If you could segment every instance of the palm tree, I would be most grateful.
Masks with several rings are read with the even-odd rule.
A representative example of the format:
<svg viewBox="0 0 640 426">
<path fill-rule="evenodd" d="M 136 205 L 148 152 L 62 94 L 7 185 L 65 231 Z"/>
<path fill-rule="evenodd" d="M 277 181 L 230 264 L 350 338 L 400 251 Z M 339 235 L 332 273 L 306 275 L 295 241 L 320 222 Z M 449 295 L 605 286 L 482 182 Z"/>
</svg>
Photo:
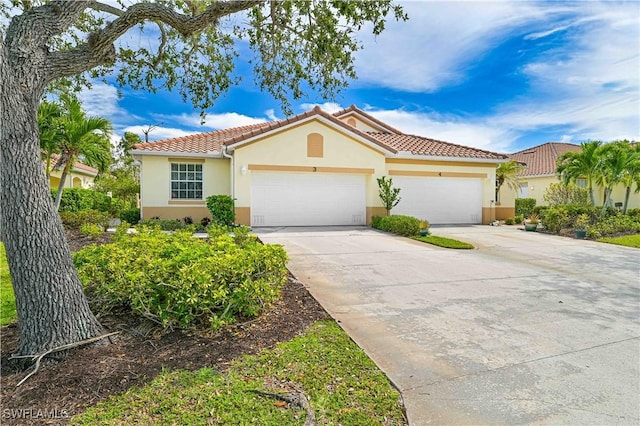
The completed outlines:
<svg viewBox="0 0 640 426">
<path fill-rule="evenodd" d="M 605 188 L 603 206 L 612 206 L 612 193 L 615 186 L 622 183 L 629 167 L 629 162 L 632 158 L 628 155 L 629 145 L 621 142 L 613 142 L 602 146 L 599 150 L 600 152 L 599 174 L 596 178 L 596 182 Z"/>
<path fill-rule="evenodd" d="M 515 160 L 510 161 L 505 163 L 500 164 L 496 169 L 496 201 L 498 201 L 498 196 L 502 185 L 506 183 L 508 187 L 515 191 L 519 190 L 518 189 L 518 173 L 524 170 L 524 166 Z"/>
<path fill-rule="evenodd" d="M 62 115 L 62 109 L 60 104 L 44 100 L 39 106 L 37 117 L 39 130 L 40 144 L 42 158 L 46 163 L 46 171 L 47 179 L 49 179 L 51 171 L 51 158 L 53 154 L 59 152 L 62 138 L 62 134 L 60 124 L 60 119 Z"/>
<path fill-rule="evenodd" d="M 87 117 L 82 109 L 79 101 L 75 97 L 68 95 L 62 95 L 61 99 L 64 111 L 60 121 L 62 132 L 62 136 L 59 159 L 55 167 L 63 169 L 55 202 L 55 208 L 59 209 L 62 194 L 66 178 L 74 163 L 80 159 L 83 163 L 96 168 L 101 172 L 107 171 L 111 157 L 111 149 L 109 136 L 112 130 L 112 125 L 107 119 L 99 117 Z"/>
<path fill-rule="evenodd" d="M 601 141 L 590 141 L 581 143 L 581 151 L 577 152 L 567 152 L 558 157 L 557 164 L 557 173 L 562 181 L 567 184 L 571 182 L 575 183 L 578 178 L 586 178 L 588 186 L 590 201 L 592 206 L 596 206 L 593 191 L 593 184 L 600 174 L 601 169 L 600 164 L 600 153 Z"/>
<path fill-rule="evenodd" d="M 636 187 L 635 192 L 640 192 L 640 143 L 632 147 L 628 141 L 625 140 L 612 143 L 618 147 L 620 159 L 623 169 L 620 181 L 625 187 L 625 196 L 623 208 L 623 214 L 626 214 L 632 187 L 635 183 Z"/>
</svg>

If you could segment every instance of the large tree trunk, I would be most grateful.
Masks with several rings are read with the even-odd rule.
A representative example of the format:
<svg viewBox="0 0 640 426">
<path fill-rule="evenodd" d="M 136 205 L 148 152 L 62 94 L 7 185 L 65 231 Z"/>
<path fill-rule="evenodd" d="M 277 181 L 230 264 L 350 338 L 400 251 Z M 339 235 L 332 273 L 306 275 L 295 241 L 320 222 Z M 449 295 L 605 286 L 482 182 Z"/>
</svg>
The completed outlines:
<svg viewBox="0 0 640 426">
<path fill-rule="evenodd" d="M 20 342 L 16 352 L 20 355 L 40 353 L 51 348 L 96 336 L 101 332 L 101 326 L 89 308 L 73 264 L 60 219 L 54 208 L 41 160 L 36 116 L 44 84 L 20 84 L 23 80 L 29 78 L 29 69 L 16 72 L 20 64 L 12 61 L 10 66 L 7 52 L 0 36 L 0 202 L 2 206 L 0 216 L 0 232 L 5 246 L 15 294 L 18 319 L 20 328 Z"/>
</svg>

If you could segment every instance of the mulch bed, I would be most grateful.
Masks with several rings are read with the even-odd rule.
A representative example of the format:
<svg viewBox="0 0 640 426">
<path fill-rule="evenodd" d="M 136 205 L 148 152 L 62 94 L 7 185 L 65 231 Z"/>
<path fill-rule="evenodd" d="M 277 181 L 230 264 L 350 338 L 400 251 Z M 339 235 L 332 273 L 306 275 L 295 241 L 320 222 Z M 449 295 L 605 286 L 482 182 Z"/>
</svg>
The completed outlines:
<svg viewBox="0 0 640 426">
<path fill-rule="evenodd" d="M 18 371 L 8 359 L 17 345 L 18 330 L 15 324 L 0 328 L 1 343 L 0 388 L 1 402 L 0 423 L 4 425 L 45 424 L 64 424 L 66 415 L 70 417 L 81 412 L 112 394 L 119 394 L 131 387 L 143 385 L 153 379 L 163 368 L 191 370 L 209 366 L 223 373 L 234 358 L 246 354 L 253 354 L 299 335 L 315 321 L 327 319 L 328 315 L 301 283 L 291 276 L 283 289 L 281 299 L 261 316 L 248 322 L 232 325 L 211 337 L 179 331 L 163 333 L 152 323 L 124 314 L 112 314 L 99 319 L 107 331 L 122 331 L 105 344 L 84 347 L 74 350 L 65 358 L 43 364 L 38 372 L 16 389 L 16 384 L 30 371 Z M 97 243 L 95 239 L 86 238 L 74 233 L 67 233 L 72 252 L 87 244 Z M 12 419 L 6 410 L 30 409 L 32 419 Z M 61 413 L 56 419 L 34 419 L 38 414 L 38 410 Z M 105 235 L 98 243 L 108 242 L 110 237 Z"/>
</svg>

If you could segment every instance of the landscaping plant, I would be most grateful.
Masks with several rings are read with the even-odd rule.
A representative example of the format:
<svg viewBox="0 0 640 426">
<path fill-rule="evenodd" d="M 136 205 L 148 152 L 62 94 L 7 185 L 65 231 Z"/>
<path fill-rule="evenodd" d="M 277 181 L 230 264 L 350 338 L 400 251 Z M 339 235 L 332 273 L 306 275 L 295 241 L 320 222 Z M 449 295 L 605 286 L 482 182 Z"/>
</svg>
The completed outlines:
<svg viewBox="0 0 640 426">
<path fill-rule="evenodd" d="M 536 198 L 515 198 L 515 214 L 519 216 L 528 217 L 534 213 L 534 208 L 536 205 Z"/>
<path fill-rule="evenodd" d="M 413 236 L 418 234 L 420 229 L 420 220 L 414 217 L 402 215 L 391 215 L 393 216 L 374 217 L 372 221 L 372 225 L 374 228 L 400 235 L 405 236 Z"/>
<path fill-rule="evenodd" d="M 206 205 L 210 212 L 214 222 L 220 225 L 231 226 L 235 223 L 235 215 L 234 202 L 233 198 L 227 195 L 213 195 L 206 198 Z"/>
<path fill-rule="evenodd" d="M 388 178 L 385 176 L 383 176 L 379 178 L 378 177 L 377 181 L 379 188 L 379 196 L 387 212 L 387 215 L 390 215 L 392 208 L 396 206 L 401 200 L 400 193 L 400 188 L 394 188 L 392 178 Z"/>
<path fill-rule="evenodd" d="M 207 239 L 194 238 L 190 230 L 167 234 L 158 229 L 141 226 L 135 234 L 116 233 L 114 243 L 85 248 L 74 254 L 74 262 L 82 282 L 86 287 L 94 309 L 127 308 L 135 314 L 152 320 L 167 328 L 207 327 L 215 329 L 238 318 L 250 318 L 255 316 L 276 299 L 287 278 L 286 254 L 281 246 L 264 245 L 245 235 L 239 245 L 233 237 L 223 234 Z"/>
</svg>

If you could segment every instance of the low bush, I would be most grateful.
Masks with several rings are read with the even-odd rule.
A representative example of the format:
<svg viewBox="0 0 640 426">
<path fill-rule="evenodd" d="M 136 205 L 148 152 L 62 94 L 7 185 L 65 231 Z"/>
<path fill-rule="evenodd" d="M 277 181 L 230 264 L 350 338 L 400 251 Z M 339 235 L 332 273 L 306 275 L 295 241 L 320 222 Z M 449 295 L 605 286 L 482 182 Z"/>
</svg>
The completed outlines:
<svg viewBox="0 0 640 426">
<path fill-rule="evenodd" d="M 164 231 L 173 231 L 181 229 L 187 228 L 187 226 L 183 221 L 175 219 L 164 219 L 153 218 L 149 219 L 144 219 L 139 221 L 139 227 L 156 227 Z"/>
<path fill-rule="evenodd" d="M 588 238 L 598 239 L 603 237 L 616 236 L 624 234 L 631 234 L 640 233 L 640 218 L 636 217 L 631 217 L 627 215 L 618 214 L 616 215 L 612 215 L 599 220 L 592 225 L 586 227 Z"/>
<path fill-rule="evenodd" d="M 522 224 L 524 220 L 524 217 L 521 215 L 516 215 L 514 218 L 514 223 L 517 224 Z"/>
<path fill-rule="evenodd" d="M 132 209 L 123 210 L 121 213 L 120 211 L 119 217 L 121 221 L 130 223 L 131 224 L 137 224 L 140 220 L 140 209 L 136 208 Z"/>
<path fill-rule="evenodd" d="M 372 216 L 371 225 L 372 227 L 376 229 L 380 229 L 380 223 L 383 217 L 384 216 Z"/>
<path fill-rule="evenodd" d="M 547 210 L 550 207 L 548 206 L 535 206 L 533 209 L 533 213 L 540 215 L 542 215 L 546 209 Z"/>
<path fill-rule="evenodd" d="M 79 230 L 83 224 L 92 224 L 100 226 L 105 229 L 109 226 L 111 219 L 111 215 L 107 213 L 94 210 L 82 210 L 84 211 L 70 212 L 61 212 L 60 215 L 63 225 L 68 228 Z"/>
<path fill-rule="evenodd" d="M 573 183 L 567 184 L 560 182 L 550 184 L 543 195 L 543 199 L 549 206 L 564 205 L 569 204 L 574 205 L 589 206 L 589 192 L 587 188 L 582 188 Z"/>
<path fill-rule="evenodd" d="M 631 217 L 633 217 L 640 218 L 640 208 L 634 208 L 632 209 L 628 209 L 626 214 Z"/>
<path fill-rule="evenodd" d="M 213 195 L 206 198 L 206 203 L 207 207 L 211 213 L 214 222 L 221 225 L 230 226 L 234 224 L 235 220 L 235 215 L 234 202 L 233 198 L 227 195 Z"/>
<path fill-rule="evenodd" d="M 504 219 L 506 220 L 504 221 L 506 225 L 513 225 L 515 223 L 515 219 L 513 218 L 506 218 L 508 219 Z"/>
<path fill-rule="evenodd" d="M 400 235 L 405 236 L 413 236 L 419 234 L 420 224 L 420 220 L 414 217 L 401 215 L 394 215 L 390 216 L 384 216 L 374 221 L 372 219 L 372 226 L 378 229 Z"/>
<path fill-rule="evenodd" d="M 281 246 L 264 245 L 254 240 L 248 241 L 242 246 L 236 244 L 230 235 L 220 235 L 206 239 L 193 238 L 189 231 L 179 231 L 169 234 L 143 226 L 134 234 L 116 233 L 114 243 L 98 246 L 90 246 L 74 254 L 74 263 L 94 307 L 104 309 L 120 307 L 130 309 L 133 313 L 153 320 L 168 328 L 206 327 L 215 329 L 238 318 L 248 318 L 256 316 L 268 305 L 276 299 L 287 278 L 286 254 Z"/>
<path fill-rule="evenodd" d="M 109 196 L 103 193 L 89 189 L 81 188 L 68 188 L 63 190 L 59 211 L 62 212 L 75 212 L 87 210 L 95 210 L 111 214 L 115 217 L 122 211 L 130 208 L 129 203 L 121 199 Z M 58 190 L 51 190 L 52 199 L 55 199 Z"/>
<path fill-rule="evenodd" d="M 105 228 L 99 225 L 91 223 L 85 223 L 80 226 L 80 233 L 83 235 L 94 238 L 97 237 L 105 232 Z"/>
<path fill-rule="evenodd" d="M 534 213 L 533 209 L 536 205 L 536 199 L 532 198 L 516 198 L 515 203 L 515 214 L 524 216 L 522 217 L 527 217 Z"/>
</svg>

